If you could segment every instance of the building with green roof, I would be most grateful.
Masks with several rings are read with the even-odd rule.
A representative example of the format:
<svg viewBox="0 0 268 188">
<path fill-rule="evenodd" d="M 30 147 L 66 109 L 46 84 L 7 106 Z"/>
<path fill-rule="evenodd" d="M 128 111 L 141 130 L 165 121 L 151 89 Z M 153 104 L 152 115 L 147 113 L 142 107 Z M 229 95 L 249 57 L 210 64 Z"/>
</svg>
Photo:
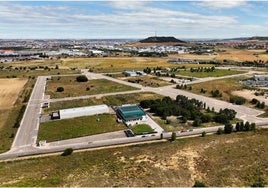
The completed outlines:
<svg viewBox="0 0 268 188">
<path fill-rule="evenodd" d="M 142 120 L 146 117 L 146 113 L 144 112 L 142 108 L 136 105 L 125 105 L 118 107 L 118 109 L 116 111 L 118 118 L 122 119 L 123 122 L 128 125 L 137 123 L 137 122 Z"/>
</svg>

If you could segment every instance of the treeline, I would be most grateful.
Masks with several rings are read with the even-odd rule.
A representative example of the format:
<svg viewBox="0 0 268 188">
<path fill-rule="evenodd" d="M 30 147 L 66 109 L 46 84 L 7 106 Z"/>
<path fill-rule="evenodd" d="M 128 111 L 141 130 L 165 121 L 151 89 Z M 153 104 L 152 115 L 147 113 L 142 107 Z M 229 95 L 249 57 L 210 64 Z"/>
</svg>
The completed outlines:
<svg viewBox="0 0 268 188">
<path fill-rule="evenodd" d="M 163 119 L 166 119 L 167 117 L 172 115 L 177 116 L 181 116 L 183 122 L 187 122 L 187 120 L 194 120 L 193 125 L 194 126 L 199 126 L 202 124 L 200 123 L 205 123 L 213 121 L 220 123 L 226 123 L 235 118 L 236 113 L 233 109 L 228 109 L 220 110 L 219 113 L 214 113 L 214 107 L 212 111 L 210 108 L 206 108 L 206 104 L 201 101 L 194 99 L 190 99 L 187 97 L 182 95 L 178 95 L 175 100 L 173 100 L 169 97 L 164 97 L 163 99 L 149 100 L 144 100 L 140 102 L 140 106 L 143 108 L 150 108 L 150 112 L 155 114 L 155 115 L 159 116 Z M 202 113 L 201 110 L 205 109 L 207 113 Z"/>
<path fill-rule="evenodd" d="M 215 71 L 215 67 L 214 66 L 212 67 L 204 67 L 192 68 L 194 67 L 190 68 L 190 72 L 211 72 Z"/>
</svg>

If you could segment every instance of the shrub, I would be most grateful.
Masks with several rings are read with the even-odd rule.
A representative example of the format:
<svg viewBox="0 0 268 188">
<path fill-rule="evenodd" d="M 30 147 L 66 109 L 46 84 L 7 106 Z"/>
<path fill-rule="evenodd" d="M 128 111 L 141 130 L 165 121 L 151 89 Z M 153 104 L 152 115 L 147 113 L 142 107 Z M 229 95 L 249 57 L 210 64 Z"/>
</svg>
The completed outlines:
<svg viewBox="0 0 268 188">
<path fill-rule="evenodd" d="M 62 87 L 58 87 L 56 91 L 59 92 L 63 92 L 64 90 L 64 88 Z"/>
<path fill-rule="evenodd" d="M 87 82 L 88 80 L 88 78 L 84 75 L 80 75 L 82 76 L 79 76 L 76 78 L 77 82 Z"/>
<path fill-rule="evenodd" d="M 176 140 L 176 133 L 174 132 L 172 132 L 171 139 L 169 140 L 174 141 Z"/>
<path fill-rule="evenodd" d="M 218 128 L 217 133 L 219 135 L 223 134 L 223 129 L 222 128 Z"/>
<path fill-rule="evenodd" d="M 206 187 L 206 186 L 203 182 L 199 181 L 195 181 L 194 185 L 192 186 L 195 187 Z"/>
<path fill-rule="evenodd" d="M 61 156 L 67 156 L 72 154 L 73 153 L 73 149 L 72 148 L 69 148 L 65 149 L 63 153 L 62 152 Z"/>
</svg>

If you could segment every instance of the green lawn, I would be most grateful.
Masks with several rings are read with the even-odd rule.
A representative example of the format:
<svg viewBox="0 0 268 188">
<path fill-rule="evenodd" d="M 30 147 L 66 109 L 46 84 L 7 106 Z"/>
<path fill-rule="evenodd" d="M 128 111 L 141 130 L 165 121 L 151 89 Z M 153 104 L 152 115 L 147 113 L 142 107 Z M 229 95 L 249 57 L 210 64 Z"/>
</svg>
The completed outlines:
<svg viewBox="0 0 268 188">
<path fill-rule="evenodd" d="M 96 99 L 98 98 L 81 99 L 69 101 L 64 101 L 52 103 L 50 103 L 50 107 L 44 110 L 45 113 L 50 113 L 50 112 L 62 109 L 63 109 L 86 106 L 103 104 L 110 105 L 108 106 L 113 105 L 117 106 L 125 104 L 136 104 L 140 102 L 141 100 L 152 99 L 152 100 L 159 99 L 163 98 L 163 96 L 153 93 L 149 92 L 138 92 L 140 93 L 127 94 L 115 95 L 107 96 L 100 98 Z"/>
<path fill-rule="evenodd" d="M 59 98 L 70 97 L 81 96 L 108 93 L 126 91 L 133 90 L 137 90 L 137 88 L 121 84 L 104 79 L 88 80 L 90 81 L 84 82 L 78 82 L 76 81 L 76 77 L 72 76 L 66 76 L 64 77 L 53 77 L 53 79 L 47 82 L 46 94 L 51 96 L 49 97 L 54 98 Z M 56 91 L 58 87 L 63 87 L 65 91 L 61 92 L 56 92 Z"/>
<path fill-rule="evenodd" d="M 182 70 L 176 73 L 176 75 L 180 75 L 192 77 L 204 78 L 207 77 L 220 77 L 229 75 L 240 74 L 244 73 L 244 71 L 229 70 L 221 69 L 215 69 L 215 71 L 211 72 L 192 72 L 189 70 Z"/>
<path fill-rule="evenodd" d="M 139 135 L 145 133 L 151 133 L 155 131 L 147 124 L 139 124 L 137 125 L 133 125 L 131 128 L 133 132 L 137 135 Z"/>
<path fill-rule="evenodd" d="M 56 120 L 48 122 L 42 123 L 40 125 L 38 140 L 45 140 L 48 142 L 59 140 L 68 139 L 78 137 L 91 135 L 109 132 L 121 130 L 122 130 L 126 127 L 121 123 L 117 123 L 116 120 L 116 116 L 114 115 L 106 114 L 103 114 L 99 115 L 90 116 L 74 118 L 72 119 Z"/>
</svg>

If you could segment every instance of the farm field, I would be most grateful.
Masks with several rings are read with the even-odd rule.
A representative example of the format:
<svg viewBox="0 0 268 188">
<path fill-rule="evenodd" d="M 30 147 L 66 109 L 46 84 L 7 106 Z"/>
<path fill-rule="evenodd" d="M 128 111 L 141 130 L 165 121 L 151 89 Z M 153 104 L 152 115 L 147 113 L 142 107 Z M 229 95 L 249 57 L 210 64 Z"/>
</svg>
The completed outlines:
<svg viewBox="0 0 268 188">
<path fill-rule="evenodd" d="M 0 186 L 21 186 L 25 187 L 34 186 L 46 186 L 53 187 L 58 186 L 79 187 L 119 186 L 123 187 L 130 186 L 145 187 L 149 186 L 180 187 L 192 187 L 195 181 L 201 181 L 207 186 L 221 186 L 248 187 L 257 182 L 264 182 L 267 186 L 268 178 L 267 172 L 268 157 L 268 145 L 263 143 L 268 143 L 268 130 L 265 129 L 254 132 L 248 132 L 234 133 L 227 135 L 215 135 L 177 140 L 173 142 L 166 142 L 154 143 L 118 148 L 91 151 L 75 153 L 69 156 L 64 157 L 59 155 L 55 156 L 2 163 L 0 165 Z"/>
<path fill-rule="evenodd" d="M 38 140 L 45 140 L 48 142 L 67 139 L 73 138 L 98 134 L 102 133 L 111 132 L 119 130 L 123 130 L 125 128 L 124 124 L 116 122 L 116 117 L 115 115 L 105 114 L 100 114 L 100 115 L 72 118 L 73 119 L 56 120 L 48 122 L 42 123 L 40 125 Z M 96 120 L 98 119 L 99 121 Z"/>
<path fill-rule="evenodd" d="M 225 52 L 217 52 L 213 54 L 209 55 L 205 55 L 189 54 L 181 54 L 171 55 L 168 57 L 175 58 L 188 59 L 207 60 L 214 60 L 218 61 L 223 62 L 223 60 L 234 61 L 242 62 L 243 61 L 257 61 L 261 60 L 265 62 L 268 61 L 268 54 L 264 54 L 265 50 L 243 50 L 227 48 L 223 48 L 220 50 L 225 50 Z"/>
<path fill-rule="evenodd" d="M 46 94 L 51 96 L 49 97 L 54 98 L 59 98 L 70 97 L 81 96 L 98 94 L 107 93 L 117 92 L 124 91 L 137 90 L 139 89 L 133 87 L 121 84 L 104 79 L 88 80 L 90 81 L 84 82 L 78 82 L 76 81 L 76 77 L 72 76 L 66 76 L 64 77 L 53 77 L 52 80 L 48 81 L 47 83 Z M 62 87 L 64 88 L 64 92 L 56 92 L 56 91 L 58 87 Z"/>
<path fill-rule="evenodd" d="M 116 58 L 75 58 L 64 59 L 62 65 L 62 66 L 67 67 L 75 67 L 81 69 L 86 68 L 90 69 L 94 72 L 104 72 L 108 73 L 117 72 L 122 72 L 126 70 L 142 70 L 147 67 L 175 67 L 179 65 L 167 62 L 169 58 L 156 58 L 134 57 L 118 57 Z M 181 64 L 183 67 L 183 65 L 187 68 L 194 67 L 199 67 L 203 65 L 194 64 Z M 207 65 L 210 66 L 212 65 Z"/>
<path fill-rule="evenodd" d="M 231 75 L 240 74 L 244 73 L 244 71 L 230 70 L 220 69 L 216 69 L 212 72 L 192 72 L 189 70 L 184 71 L 184 70 L 177 72 L 176 71 L 176 75 L 180 75 L 192 77 L 204 78 L 207 77 L 219 77 Z"/>
<path fill-rule="evenodd" d="M 14 78 L 12 79 L 0 79 L 0 110 L 6 109 L 10 109 L 14 104 L 19 94 L 26 83 L 27 81 L 27 79 L 22 79 Z"/>
<path fill-rule="evenodd" d="M 105 104 L 111 106 L 111 105 L 118 106 L 125 104 L 138 104 L 141 100 L 152 99 L 152 100 L 157 99 L 163 98 L 163 96 L 154 93 L 148 92 L 138 92 L 140 93 L 126 94 L 116 95 L 106 96 L 99 98 L 80 99 L 76 100 L 69 101 L 65 101 L 50 103 L 50 107 L 46 109 L 44 109 L 44 113 L 50 113 L 50 112 L 62 109 L 87 106 Z"/>
</svg>

